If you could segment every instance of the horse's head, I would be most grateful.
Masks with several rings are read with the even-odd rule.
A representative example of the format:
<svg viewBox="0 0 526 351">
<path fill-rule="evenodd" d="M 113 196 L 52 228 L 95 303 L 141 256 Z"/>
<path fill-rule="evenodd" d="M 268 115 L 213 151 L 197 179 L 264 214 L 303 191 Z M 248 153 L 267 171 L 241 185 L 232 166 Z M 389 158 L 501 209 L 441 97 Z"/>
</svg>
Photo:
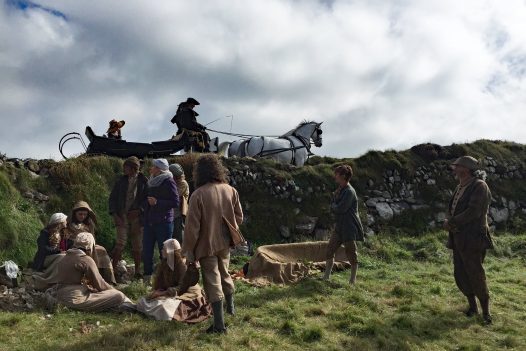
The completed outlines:
<svg viewBox="0 0 526 351">
<path fill-rule="evenodd" d="M 321 147 L 322 145 L 322 132 L 321 125 L 323 122 L 315 124 L 317 125 L 311 137 L 316 147 Z"/>
<path fill-rule="evenodd" d="M 293 135 L 302 139 L 309 144 L 311 140 L 317 148 L 322 146 L 322 132 L 321 125 L 322 123 L 304 121 L 295 129 L 285 134 L 285 136 L 289 135 Z"/>
</svg>

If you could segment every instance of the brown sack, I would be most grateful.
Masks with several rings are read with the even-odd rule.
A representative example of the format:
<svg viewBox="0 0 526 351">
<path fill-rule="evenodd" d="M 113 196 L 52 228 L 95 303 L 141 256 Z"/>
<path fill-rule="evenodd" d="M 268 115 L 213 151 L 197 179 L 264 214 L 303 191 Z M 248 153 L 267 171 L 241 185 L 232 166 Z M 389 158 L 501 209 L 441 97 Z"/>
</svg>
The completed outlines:
<svg viewBox="0 0 526 351">
<path fill-rule="evenodd" d="M 246 241 L 242 234 L 237 225 L 235 225 L 231 224 L 223 215 L 223 220 L 226 224 L 228 228 L 231 238 L 231 247 L 235 247 L 245 242 L 247 242 Z"/>
<path fill-rule="evenodd" d="M 320 267 L 322 262 L 325 262 L 328 243 L 327 241 L 269 245 L 259 247 L 249 263 L 247 277 L 252 282 L 259 285 L 265 285 L 270 283 L 287 284 L 296 282 L 309 275 L 312 266 Z M 335 257 L 336 265 L 341 265 L 348 266 L 348 259 L 345 254 L 344 248 L 340 247 L 337 252 Z"/>
</svg>

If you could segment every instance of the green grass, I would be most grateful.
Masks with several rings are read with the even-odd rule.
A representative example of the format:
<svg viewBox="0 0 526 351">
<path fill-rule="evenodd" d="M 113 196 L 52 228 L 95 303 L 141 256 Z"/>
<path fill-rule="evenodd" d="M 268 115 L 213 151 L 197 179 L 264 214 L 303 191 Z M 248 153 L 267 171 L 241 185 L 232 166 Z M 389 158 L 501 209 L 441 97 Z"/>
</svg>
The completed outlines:
<svg viewBox="0 0 526 351">
<path fill-rule="evenodd" d="M 49 319 L 44 319 L 45 311 L 29 313 L 0 313 L 0 350 L 181 350 L 469 350 L 526 349 L 526 313 L 524 281 L 525 245 L 526 235 L 504 235 L 496 238 L 497 249 L 489 254 L 485 263 L 492 300 L 494 325 L 484 326 L 480 317 L 470 319 L 461 314 L 466 303 L 454 283 L 450 253 L 443 246 L 444 232 L 416 237 L 401 236 L 389 239 L 374 238 L 360 248 L 360 266 L 357 285 L 352 287 L 347 284 L 348 271 L 335 273 L 329 284 L 312 277 L 292 286 L 256 288 L 241 282 L 236 282 L 237 316 L 228 318 L 229 334 L 225 336 L 213 336 L 203 333 L 209 322 L 191 326 L 173 322 L 156 322 L 137 315 L 98 314 L 82 313 L 61 308 Z M 125 288 L 125 293 L 135 299 L 147 292 L 139 283 Z M 241 260 L 236 262 L 236 266 L 243 264 Z"/>
</svg>

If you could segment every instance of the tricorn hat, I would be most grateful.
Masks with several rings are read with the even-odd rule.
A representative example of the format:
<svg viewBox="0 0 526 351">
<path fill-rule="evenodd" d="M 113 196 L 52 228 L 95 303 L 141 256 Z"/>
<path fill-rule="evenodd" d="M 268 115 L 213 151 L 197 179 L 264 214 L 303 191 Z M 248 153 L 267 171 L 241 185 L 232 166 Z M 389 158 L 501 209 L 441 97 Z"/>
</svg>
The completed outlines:
<svg viewBox="0 0 526 351">
<path fill-rule="evenodd" d="M 191 97 L 188 97 L 186 103 L 196 105 L 200 105 L 200 103 L 195 99 Z"/>
<path fill-rule="evenodd" d="M 469 156 L 462 156 L 454 161 L 452 164 L 454 166 L 460 166 L 474 171 L 479 169 L 479 164 L 478 160 L 473 157 Z"/>
</svg>

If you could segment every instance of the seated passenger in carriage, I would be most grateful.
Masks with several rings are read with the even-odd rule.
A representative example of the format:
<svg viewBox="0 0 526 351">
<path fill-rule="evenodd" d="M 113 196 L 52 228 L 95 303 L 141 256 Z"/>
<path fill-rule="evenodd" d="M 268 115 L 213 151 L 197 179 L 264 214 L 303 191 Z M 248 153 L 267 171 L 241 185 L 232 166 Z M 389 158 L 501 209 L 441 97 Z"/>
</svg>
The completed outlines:
<svg viewBox="0 0 526 351">
<path fill-rule="evenodd" d="M 209 145 L 210 139 L 205 126 L 197 122 L 196 118 L 199 114 L 194 110 L 195 106 L 201 104 L 196 99 L 189 97 L 186 101 L 179 104 L 176 114 L 171 120 L 172 123 L 176 124 L 178 128 L 177 135 L 178 136 L 187 131 L 189 137 L 196 136 L 197 138 L 197 144 L 202 144 L 202 146 L 198 148 L 205 152 L 209 152 Z"/>
<path fill-rule="evenodd" d="M 124 120 L 118 121 L 114 119 L 109 122 L 109 127 L 107 131 L 107 137 L 111 139 L 115 139 L 120 140 L 122 139 L 121 130 L 121 128 L 125 125 L 125 121 Z"/>
</svg>

